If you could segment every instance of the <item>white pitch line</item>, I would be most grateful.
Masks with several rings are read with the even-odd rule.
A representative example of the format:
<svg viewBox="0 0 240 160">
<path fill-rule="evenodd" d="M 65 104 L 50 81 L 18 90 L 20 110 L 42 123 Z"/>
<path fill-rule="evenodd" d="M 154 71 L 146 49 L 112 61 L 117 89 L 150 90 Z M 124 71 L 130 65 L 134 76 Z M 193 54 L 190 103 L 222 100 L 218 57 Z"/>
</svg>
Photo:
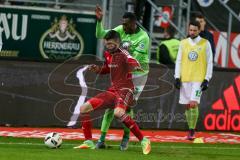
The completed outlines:
<svg viewBox="0 0 240 160">
<path fill-rule="evenodd" d="M 154 146 L 154 145 L 150 147 L 155 148 L 164 148 L 181 149 L 209 149 L 226 150 L 240 150 L 240 146 L 239 148 L 233 147 L 211 147 L 195 146 L 194 147 L 188 146 L 168 146 L 170 145 L 163 146 L 165 145 L 158 146 Z M 10 143 L 0 142 L 0 145 L 26 145 L 45 146 L 45 144 L 43 143 L 27 143 L 19 142 L 15 143 L 9 142 Z M 141 148 L 141 145 L 129 145 L 129 147 L 136 148 Z M 64 143 L 66 144 L 62 144 L 64 145 L 69 146 L 75 146 L 79 144 Z M 120 145 L 110 145 L 109 146 L 117 147 Z"/>
</svg>

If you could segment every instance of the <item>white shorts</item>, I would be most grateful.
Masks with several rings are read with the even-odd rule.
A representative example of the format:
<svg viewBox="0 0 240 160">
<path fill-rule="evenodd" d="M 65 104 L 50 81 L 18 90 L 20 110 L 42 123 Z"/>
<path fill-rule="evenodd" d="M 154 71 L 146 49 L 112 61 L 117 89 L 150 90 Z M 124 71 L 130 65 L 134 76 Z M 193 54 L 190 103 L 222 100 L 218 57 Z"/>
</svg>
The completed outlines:
<svg viewBox="0 0 240 160">
<path fill-rule="evenodd" d="M 181 85 L 180 92 L 180 96 L 179 103 L 182 104 L 189 104 L 191 100 L 192 101 L 196 101 L 199 105 L 200 102 L 200 100 L 202 93 L 201 89 L 200 85 L 201 87 L 201 82 L 183 82 Z"/>
<path fill-rule="evenodd" d="M 139 97 L 144 88 L 145 85 L 148 77 L 148 74 L 140 75 L 133 74 L 132 79 L 133 77 L 133 83 L 135 88 L 134 97 L 135 100 L 138 100 Z"/>
</svg>

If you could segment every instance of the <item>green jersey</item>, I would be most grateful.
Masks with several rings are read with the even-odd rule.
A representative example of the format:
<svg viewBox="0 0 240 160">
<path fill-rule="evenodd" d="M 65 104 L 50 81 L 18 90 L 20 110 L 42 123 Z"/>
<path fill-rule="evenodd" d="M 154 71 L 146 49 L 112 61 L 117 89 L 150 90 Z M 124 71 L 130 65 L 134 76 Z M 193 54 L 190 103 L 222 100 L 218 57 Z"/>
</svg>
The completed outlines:
<svg viewBox="0 0 240 160">
<path fill-rule="evenodd" d="M 129 52 L 141 65 L 141 67 L 144 71 L 144 75 L 145 74 L 148 73 L 149 69 L 149 65 L 148 67 L 149 61 L 149 44 L 150 42 L 148 34 L 142 29 L 139 26 L 135 34 L 126 34 L 124 30 L 122 25 L 120 25 L 116 27 L 113 30 L 117 31 L 120 34 L 122 42 L 123 43 L 127 42 L 130 43 Z M 103 38 L 109 30 L 104 30 L 103 26 L 101 22 L 97 22 L 96 31 L 96 37 L 99 38 Z M 136 74 L 143 74 L 142 72 L 133 72 Z"/>
</svg>

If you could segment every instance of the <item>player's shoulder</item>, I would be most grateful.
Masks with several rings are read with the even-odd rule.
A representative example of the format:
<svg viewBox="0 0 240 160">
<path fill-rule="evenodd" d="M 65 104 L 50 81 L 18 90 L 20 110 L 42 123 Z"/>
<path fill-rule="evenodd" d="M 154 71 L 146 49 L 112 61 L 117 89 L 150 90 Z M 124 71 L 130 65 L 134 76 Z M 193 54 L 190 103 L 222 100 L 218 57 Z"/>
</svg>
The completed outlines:
<svg viewBox="0 0 240 160">
<path fill-rule="evenodd" d="M 123 32 L 124 32 L 123 27 L 123 25 L 119 25 L 117 26 L 112 30 L 114 30 L 120 34 Z"/>
<path fill-rule="evenodd" d="M 189 37 L 185 38 L 181 40 L 180 41 L 180 45 L 185 45 L 189 43 Z"/>
<path fill-rule="evenodd" d="M 133 57 L 132 57 L 128 51 L 124 49 L 119 48 L 121 49 L 119 49 L 120 51 L 119 55 L 121 55 L 117 58 L 120 58 L 123 63 L 134 65 L 133 64 L 139 65 L 137 60 Z"/>
<path fill-rule="evenodd" d="M 119 48 L 119 53 L 118 54 L 124 57 L 126 57 L 130 56 L 130 53 L 126 50 L 122 48 Z"/>
<path fill-rule="evenodd" d="M 199 36 L 198 39 L 198 44 L 202 45 L 206 45 L 207 44 L 208 46 L 208 42 L 210 44 L 208 39 L 207 39 L 203 37 Z"/>
<path fill-rule="evenodd" d="M 201 37 L 200 44 L 205 44 L 203 45 L 211 46 L 210 41 L 208 39 L 204 38 Z"/>
<path fill-rule="evenodd" d="M 111 55 L 108 51 L 104 51 L 104 56 L 106 57 Z"/>
<path fill-rule="evenodd" d="M 143 29 L 140 27 L 139 28 L 139 34 L 145 37 L 145 38 L 149 38 L 149 36 L 147 32 Z"/>
<path fill-rule="evenodd" d="M 183 39 L 179 42 L 185 42 L 189 41 L 189 37 Z"/>
<path fill-rule="evenodd" d="M 104 58 L 107 60 L 113 56 L 107 51 L 105 51 L 104 54 Z"/>
<path fill-rule="evenodd" d="M 125 63 L 125 62 L 127 59 L 126 53 L 125 55 L 121 50 L 119 50 L 113 54 L 112 57 L 114 62 L 119 63 Z"/>
<path fill-rule="evenodd" d="M 114 55 L 115 58 L 122 58 L 120 59 L 125 60 L 131 58 L 132 58 L 132 57 L 128 51 L 124 49 L 120 48 L 119 47 L 119 52 L 118 52 L 115 54 Z"/>
<path fill-rule="evenodd" d="M 205 37 L 204 39 L 202 36 L 200 41 L 207 42 L 208 41 Z"/>
</svg>

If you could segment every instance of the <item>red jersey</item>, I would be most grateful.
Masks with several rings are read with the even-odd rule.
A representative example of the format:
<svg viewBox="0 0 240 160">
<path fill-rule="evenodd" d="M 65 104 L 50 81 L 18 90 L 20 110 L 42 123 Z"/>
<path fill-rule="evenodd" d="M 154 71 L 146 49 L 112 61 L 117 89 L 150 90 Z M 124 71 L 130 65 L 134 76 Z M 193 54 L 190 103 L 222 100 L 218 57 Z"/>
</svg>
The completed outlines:
<svg viewBox="0 0 240 160">
<path fill-rule="evenodd" d="M 131 71 L 133 71 L 136 67 L 140 67 L 140 65 L 137 60 L 134 59 L 127 51 L 122 49 L 118 49 L 118 51 L 113 54 L 108 53 L 110 52 L 104 52 L 105 62 L 103 66 L 101 71 L 98 73 L 103 74 L 110 73 L 111 83 L 111 87 L 108 89 L 112 89 L 116 90 L 124 88 L 134 89 L 134 86 L 132 80 L 132 76 Z"/>
</svg>

